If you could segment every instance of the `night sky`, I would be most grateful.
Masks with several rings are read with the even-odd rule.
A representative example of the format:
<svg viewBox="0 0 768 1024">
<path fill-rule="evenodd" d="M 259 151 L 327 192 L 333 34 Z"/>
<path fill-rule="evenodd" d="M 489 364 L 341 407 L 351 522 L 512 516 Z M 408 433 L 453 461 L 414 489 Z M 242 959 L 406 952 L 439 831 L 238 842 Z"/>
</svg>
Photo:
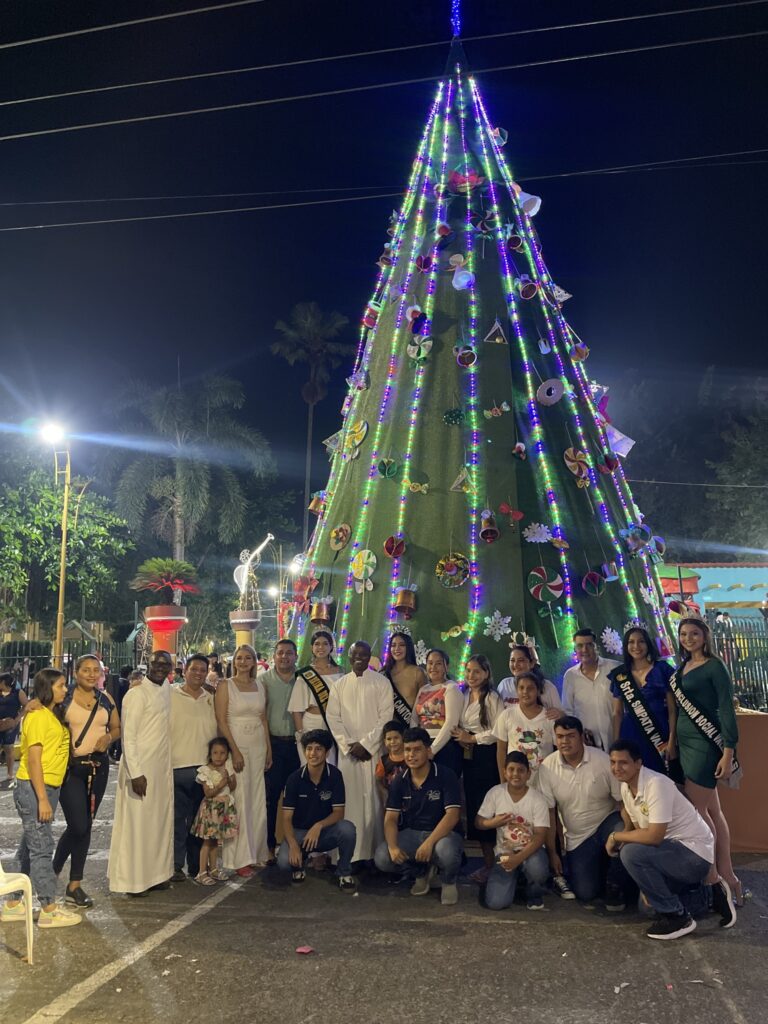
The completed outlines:
<svg viewBox="0 0 768 1024">
<path fill-rule="evenodd" d="M 765 152 L 711 166 L 567 177 L 567 172 L 768 147 L 766 54 L 768 36 L 485 74 L 485 67 L 768 29 L 768 4 L 732 5 L 726 10 L 465 43 L 493 121 L 510 131 L 506 151 L 517 179 L 545 200 L 536 222 L 555 280 L 574 295 L 565 314 L 592 351 L 589 371 L 603 383 L 619 382 L 631 369 L 644 378 L 676 381 L 680 404 L 686 403 L 690 382 L 708 363 L 718 363 L 734 379 L 768 375 L 763 313 L 766 279 Z M 0 233 L 0 344 L 6 420 L 56 410 L 79 432 L 109 428 L 111 391 L 129 375 L 175 381 L 179 356 L 185 385 L 221 371 L 242 379 L 249 398 L 245 417 L 271 440 L 285 486 L 302 484 L 305 411 L 299 392 L 304 377 L 269 354 L 275 324 L 298 301 L 315 300 L 350 317 L 349 341 L 357 341 L 356 322 L 369 295 L 394 198 L 194 219 Z M 301 201 L 335 194 L 303 190 L 356 189 L 361 196 L 403 189 L 435 85 L 427 83 L 184 118 L 0 142 L 0 227 Z M 268 0 L 254 5 L 0 52 L 2 100 L 128 82 L 448 39 L 448 0 L 354 4 Z M 439 75 L 448 55 L 445 46 L 236 76 L 0 108 L 0 136 L 80 123 Z M 509 0 L 465 0 L 463 37 L 695 6 L 692 0 L 514 3 Z M 44 4 L 5 0 L 0 31 L 2 42 L 204 5 L 203 0 Z M 32 202 L 264 191 L 275 195 L 230 198 L 32 206 Z M 345 373 L 340 370 L 330 396 L 318 410 L 318 441 L 338 428 Z M 324 484 L 326 462 L 318 443 L 315 487 Z M 616 390 L 612 409 L 620 414 L 622 397 Z"/>
</svg>

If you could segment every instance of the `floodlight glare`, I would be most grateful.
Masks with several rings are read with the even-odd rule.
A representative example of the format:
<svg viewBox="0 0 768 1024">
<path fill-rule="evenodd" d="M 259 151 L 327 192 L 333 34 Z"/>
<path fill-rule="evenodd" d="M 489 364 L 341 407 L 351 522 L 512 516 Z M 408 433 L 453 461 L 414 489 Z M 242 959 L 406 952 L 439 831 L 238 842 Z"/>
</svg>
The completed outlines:
<svg viewBox="0 0 768 1024">
<path fill-rule="evenodd" d="M 279 594 L 279 590 L 276 586 L 272 585 L 267 588 L 267 593 L 272 599 L 277 598 Z"/>
<path fill-rule="evenodd" d="M 53 446 L 57 445 L 63 442 L 66 436 L 64 428 L 59 424 L 52 422 L 43 424 L 40 428 L 39 433 L 42 440 L 46 443 Z"/>
</svg>

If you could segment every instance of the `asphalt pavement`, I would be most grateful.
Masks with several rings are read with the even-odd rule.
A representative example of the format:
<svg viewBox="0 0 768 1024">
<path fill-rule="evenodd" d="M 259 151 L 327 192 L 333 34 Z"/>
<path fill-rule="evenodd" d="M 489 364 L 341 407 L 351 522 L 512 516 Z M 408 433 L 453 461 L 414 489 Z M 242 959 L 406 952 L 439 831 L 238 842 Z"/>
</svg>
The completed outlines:
<svg viewBox="0 0 768 1024">
<path fill-rule="evenodd" d="M 302 886 L 292 886 L 270 868 L 247 881 L 237 880 L 206 890 L 188 881 L 140 899 L 108 894 L 106 877 L 107 855 L 114 799 L 114 772 L 95 826 L 85 885 L 96 901 L 78 927 L 42 932 L 36 928 L 35 965 L 24 963 L 24 925 L 0 923 L 0 1021 L 4 1024 L 285 1024 L 393 1024 L 399 1019 L 412 1024 L 506 1024 L 678 1024 L 761 1024 L 767 1019 L 766 946 L 768 942 L 768 856 L 737 857 L 739 874 L 754 893 L 732 930 L 721 931 L 714 916 L 700 922 L 696 933 L 676 942 L 653 942 L 644 936 L 647 922 L 632 910 L 618 915 L 546 895 L 544 912 L 529 912 L 523 903 L 499 914 L 480 907 L 477 886 L 462 878 L 459 905 L 443 909 L 437 891 L 416 899 L 404 887 L 365 881 L 356 895 L 339 892 L 330 873 L 310 873 Z M 20 830 L 10 792 L 0 792 L 0 855 L 7 870 Z"/>
</svg>

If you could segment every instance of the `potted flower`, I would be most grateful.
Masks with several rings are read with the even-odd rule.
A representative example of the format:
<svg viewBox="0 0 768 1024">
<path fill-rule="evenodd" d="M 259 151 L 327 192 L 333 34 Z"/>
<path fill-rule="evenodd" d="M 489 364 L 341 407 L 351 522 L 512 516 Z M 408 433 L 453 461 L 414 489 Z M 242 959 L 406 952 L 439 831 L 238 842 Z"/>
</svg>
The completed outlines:
<svg viewBox="0 0 768 1024">
<path fill-rule="evenodd" d="M 177 634 L 187 621 L 185 608 L 180 602 L 182 593 L 200 593 L 196 583 L 196 569 L 186 562 L 168 558 L 150 558 L 139 566 L 135 577 L 130 584 L 131 588 L 138 591 L 149 591 L 165 599 L 166 603 L 149 606 L 144 609 L 144 618 L 153 635 L 153 650 L 168 650 L 171 654 L 175 654 Z"/>
</svg>

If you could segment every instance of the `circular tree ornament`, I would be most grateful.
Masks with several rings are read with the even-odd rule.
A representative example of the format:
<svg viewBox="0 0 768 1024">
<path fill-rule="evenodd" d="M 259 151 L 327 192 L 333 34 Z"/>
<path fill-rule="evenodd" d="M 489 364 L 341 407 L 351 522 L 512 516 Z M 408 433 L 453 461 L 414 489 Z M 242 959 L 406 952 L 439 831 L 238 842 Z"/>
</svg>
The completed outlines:
<svg viewBox="0 0 768 1024">
<path fill-rule="evenodd" d="M 563 580 L 559 573 L 544 566 L 536 566 L 529 572 L 527 580 L 528 589 L 534 599 L 547 603 L 556 601 L 562 596 L 564 588 Z"/>
<path fill-rule="evenodd" d="M 351 535 L 351 527 L 348 523 L 343 523 L 331 530 L 329 540 L 330 546 L 332 550 L 337 551 L 343 550 L 349 542 Z"/>
<path fill-rule="evenodd" d="M 468 558 L 463 554 L 458 552 L 454 552 L 439 560 L 434 571 L 441 585 L 447 589 L 456 589 L 464 584 L 470 576 L 470 566 Z"/>
<path fill-rule="evenodd" d="M 601 597 L 605 591 L 606 581 L 605 577 L 596 571 L 588 571 L 582 578 L 581 583 L 583 591 L 587 596 L 594 597 Z"/>
<path fill-rule="evenodd" d="M 391 536 L 385 540 L 383 547 L 384 552 L 387 557 L 394 559 L 399 558 L 403 555 L 406 549 L 406 544 L 404 539 Z"/>
<path fill-rule="evenodd" d="M 377 557 L 374 552 L 369 549 L 363 549 L 357 553 L 352 561 L 351 568 L 353 578 L 359 581 L 369 580 L 373 574 L 377 566 Z"/>
<path fill-rule="evenodd" d="M 537 390 L 536 395 L 537 401 L 544 406 L 550 406 L 554 405 L 561 400 L 564 394 L 564 386 L 561 380 L 557 378 L 551 378 L 544 381 Z"/>
</svg>

